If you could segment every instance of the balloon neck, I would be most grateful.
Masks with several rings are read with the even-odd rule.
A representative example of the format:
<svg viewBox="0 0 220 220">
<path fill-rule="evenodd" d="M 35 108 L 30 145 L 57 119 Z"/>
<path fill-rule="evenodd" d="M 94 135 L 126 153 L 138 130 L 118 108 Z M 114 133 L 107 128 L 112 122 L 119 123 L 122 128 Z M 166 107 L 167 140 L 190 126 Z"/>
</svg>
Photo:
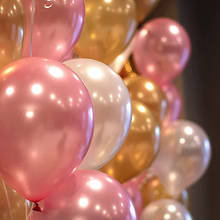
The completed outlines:
<svg viewBox="0 0 220 220">
<path fill-rule="evenodd" d="M 34 205 L 33 210 L 36 211 L 41 212 L 42 211 L 37 202 L 34 202 Z"/>
</svg>

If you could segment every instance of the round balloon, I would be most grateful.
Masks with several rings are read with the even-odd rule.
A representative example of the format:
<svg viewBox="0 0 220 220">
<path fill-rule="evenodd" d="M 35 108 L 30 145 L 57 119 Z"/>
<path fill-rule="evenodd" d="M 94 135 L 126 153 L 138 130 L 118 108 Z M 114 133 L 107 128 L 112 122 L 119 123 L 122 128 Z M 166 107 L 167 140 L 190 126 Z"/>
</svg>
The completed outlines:
<svg viewBox="0 0 220 220">
<path fill-rule="evenodd" d="M 119 74 L 123 79 L 127 77 L 133 77 L 138 75 L 136 74 L 138 73 L 134 72 L 132 64 L 130 58 L 125 64 Z"/>
<path fill-rule="evenodd" d="M 126 138 L 129 129 L 131 118 L 131 103 L 129 93 L 123 81 L 118 74 L 117 74 L 104 64 L 94 60 L 84 59 L 73 59 L 64 63 L 78 74 L 85 84 L 91 96 L 94 108 L 95 120 L 94 135 L 88 152 L 80 167 L 83 169 L 97 169 L 101 167 L 110 160 L 116 154 Z"/>
<path fill-rule="evenodd" d="M 198 180 L 205 172 L 209 164 L 211 155 L 211 148 L 209 140 L 207 135 L 202 128 L 194 123 L 189 121 L 180 120 L 170 124 L 167 128 L 163 130 L 161 140 L 161 144 L 160 151 L 157 157 L 152 166 L 153 169 L 164 185 L 168 193 L 174 196 L 178 196 L 182 191 L 190 186 Z"/>
<path fill-rule="evenodd" d="M 150 204 L 150 205 L 146 207 L 140 219 L 141 220 L 157 220 L 155 219 L 162 220 L 166 220 L 170 219 L 175 220 L 193 220 L 192 217 L 186 208 L 182 205 L 174 200 L 171 200 L 165 199 L 163 200 L 159 200 Z"/>
<path fill-rule="evenodd" d="M 80 35 L 83 26 L 85 9 L 83 0 L 35 0 L 33 5 L 31 0 L 21 0 L 24 6 L 26 17 L 26 26 L 27 30 L 25 35 L 23 55 L 25 57 L 33 56 L 36 57 L 44 57 L 56 60 L 63 61 L 66 57 L 72 50 Z"/>
<path fill-rule="evenodd" d="M 131 125 L 130 130 L 124 144 L 123 145 L 115 157 L 101 169 L 101 170 L 119 181 L 123 183 L 128 180 L 136 176 L 150 166 L 157 153 L 159 148 L 160 132 L 159 122 L 155 118 L 145 105 L 137 101 L 133 101 L 132 106 L 132 110 L 133 112 Z"/>
<path fill-rule="evenodd" d="M 171 81 L 176 76 L 181 73 L 186 64 L 188 60 L 190 55 L 191 47 L 190 40 L 188 35 L 184 29 L 180 24 L 173 20 L 165 18 L 158 18 L 146 23 L 136 36 L 134 43 L 134 47 L 133 56 L 134 62 L 137 69 L 141 75 L 148 77 L 160 84 L 165 84 Z"/>
<path fill-rule="evenodd" d="M 26 200 L 20 196 L 17 192 L 7 185 L 4 181 L 0 179 L 0 219 L 3 220 L 7 220 L 11 219 L 16 220 L 26 220 L 29 215 L 32 207 L 32 203 Z"/>
<path fill-rule="evenodd" d="M 132 202 L 128 194 L 124 188 L 117 182 L 111 178 L 104 174 L 98 171 L 90 170 L 81 170 L 78 171 L 68 179 L 66 180 L 64 184 L 59 187 L 44 200 L 40 202 L 39 206 L 40 206 L 43 212 L 33 212 L 31 218 L 31 219 L 36 220 L 59 220 L 63 219 L 68 220 L 78 219 L 89 220 L 104 220 L 108 219 L 115 220 L 135 220 L 137 219 L 134 207 Z"/>
<path fill-rule="evenodd" d="M 88 92 L 83 83 L 76 74 L 62 64 L 58 62 L 42 58 L 26 58 L 15 62 L 0 70 L 0 119 L 1 123 L 0 132 L 0 137 L 1 141 L 0 148 L 0 175 L 18 192 L 30 201 L 38 201 L 46 197 L 51 190 L 65 177 L 74 171 L 87 153 L 93 130 L 93 109 L 91 100 Z"/>
<path fill-rule="evenodd" d="M 0 68 L 14 60 L 18 59 L 21 55 L 22 53 L 23 41 L 25 29 L 25 17 L 22 6 L 19 0 L 1 0 L 0 3 L 0 57 Z"/>
<path fill-rule="evenodd" d="M 83 31 L 78 43 L 76 45 L 75 49 L 79 56 L 85 58 L 89 58 L 104 62 L 104 63 L 109 64 L 125 49 L 131 40 L 135 32 L 137 23 L 136 20 L 136 9 L 134 0 L 85 0 L 85 6 L 86 10 L 85 23 L 83 29 Z"/>
<path fill-rule="evenodd" d="M 147 106 L 152 112 L 159 122 L 163 121 L 166 115 L 167 109 L 167 101 L 164 93 L 157 84 L 147 78 L 138 76 L 135 77 L 131 76 L 133 77 L 128 77 L 124 79 L 126 86 L 127 86 L 130 93 L 132 99 L 141 102 Z"/>
</svg>

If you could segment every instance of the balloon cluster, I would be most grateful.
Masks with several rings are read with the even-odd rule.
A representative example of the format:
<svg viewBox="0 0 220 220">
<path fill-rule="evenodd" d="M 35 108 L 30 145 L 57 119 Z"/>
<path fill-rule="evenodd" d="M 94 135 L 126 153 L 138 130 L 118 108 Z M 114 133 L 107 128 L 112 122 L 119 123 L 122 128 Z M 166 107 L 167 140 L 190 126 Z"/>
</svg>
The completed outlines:
<svg viewBox="0 0 220 220">
<path fill-rule="evenodd" d="M 91 220 L 95 219 L 132 220 L 168 219 L 191 220 L 191 214 L 187 211 L 188 201 L 187 189 L 205 173 L 211 158 L 211 147 L 207 134 L 195 123 L 184 120 L 178 120 L 181 108 L 181 98 L 173 82 L 174 78 L 182 72 L 190 55 L 190 40 L 184 28 L 173 20 L 161 18 L 147 22 L 135 35 L 137 25 L 155 8 L 159 1 L 139 0 L 53 0 L 0 0 L 0 140 L 0 219 L 59 220 Z"/>
</svg>

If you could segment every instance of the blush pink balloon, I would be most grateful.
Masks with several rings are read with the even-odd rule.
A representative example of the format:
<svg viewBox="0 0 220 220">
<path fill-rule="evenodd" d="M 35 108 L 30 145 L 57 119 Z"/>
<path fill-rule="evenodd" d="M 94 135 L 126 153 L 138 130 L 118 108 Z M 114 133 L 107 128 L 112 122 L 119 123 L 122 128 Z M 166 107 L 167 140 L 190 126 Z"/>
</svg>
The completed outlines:
<svg viewBox="0 0 220 220">
<path fill-rule="evenodd" d="M 27 199 L 33 201 L 38 201 L 46 197 L 50 191 L 60 183 L 62 179 L 71 174 L 78 166 L 84 157 L 88 150 L 93 130 L 93 108 L 89 94 L 83 83 L 78 76 L 59 62 L 40 58 L 26 58 L 13 63 L 0 71 L 0 120 L 1 124 L 0 129 L 0 174 L 8 184 Z"/>
<path fill-rule="evenodd" d="M 181 110 L 182 103 L 180 95 L 175 85 L 171 84 L 167 84 L 162 87 L 162 89 L 164 92 L 166 96 L 168 104 L 168 110 L 167 115 L 163 123 L 163 126 L 166 127 L 172 122 L 178 119 L 180 114 Z"/>
<path fill-rule="evenodd" d="M 63 219 L 68 220 L 115 220 L 135 220 L 137 219 L 134 207 L 130 197 L 124 188 L 116 181 L 105 174 L 98 171 L 92 170 L 80 170 L 66 180 L 65 184 L 64 184 L 59 187 L 44 200 L 39 203 L 39 205 L 42 211 L 41 213 L 33 211 L 30 219 L 35 220 L 59 220 Z"/>
<path fill-rule="evenodd" d="M 85 9 L 83 0 L 34 0 L 34 4 L 32 7 L 32 0 L 22 0 L 26 16 L 26 32 L 24 42 L 23 57 L 27 57 L 31 55 L 31 49 L 32 51 L 32 55 L 36 57 L 44 57 L 61 61 L 63 61 L 67 55 L 71 52 L 80 35 L 83 26 Z M 33 27 L 32 24 L 32 18 L 33 20 Z"/>
<path fill-rule="evenodd" d="M 175 21 L 170 19 L 164 18 L 159 18 L 153 20 L 149 22 L 140 30 L 136 36 L 134 44 L 133 58 L 137 69 L 141 75 L 148 77 L 154 80 L 161 85 L 171 81 L 176 76 L 181 73 L 187 62 L 189 58 L 191 50 L 191 45 L 190 40 L 187 33 L 181 25 Z"/>
</svg>

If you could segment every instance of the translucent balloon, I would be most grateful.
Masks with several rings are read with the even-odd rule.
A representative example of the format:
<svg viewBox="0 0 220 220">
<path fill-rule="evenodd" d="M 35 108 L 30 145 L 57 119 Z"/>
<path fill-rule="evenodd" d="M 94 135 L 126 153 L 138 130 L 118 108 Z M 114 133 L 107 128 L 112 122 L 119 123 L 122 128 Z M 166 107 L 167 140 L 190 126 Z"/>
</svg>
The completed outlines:
<svg viewBox="0 0 220 220">
<path fill-rule="evenodd" d="M 159 200 L 150 204 L 151 205 L 147 206 L 143 212 L 141 217 L 140 220 L 193 220 L 193 218 L 185 207 L 179 203 L 173 200 L 169 200 L 165 199 L 166 200 Z"/>
<path fill-rule="evenodd" d="M 189 121 L 180 120 L 170 124 L 162 133 L 160 150 L 158 155 L 152 166 L 153 170 L 157 174 L 164 185 L 169 194 L 175 196 L 179 196 L 183 189 L 187 188 L 197 181 L 205 172 L 209 164 L 211 155 L 211 149 L 210 142 L 207 135 L 203 130 L 203 129 L 194 123 Z"/>
<path fill-rule="evenodd" d="M 118 151 L 125 139 L 130 126 L 131 116 L 131 102 L 129 93 L 123 81 L 118 74 L 117 74 L 104 64 L 94 60 L 84 59 L 73 59 L 64 63 L 78 74 L 85 84 L 88 89 L 91 96 L 94 108 L 95 118 L 94 136 L 88 152 L 80 167 L 83 169 L 97 169 L 101 167 L 110 160 Z"/>
<path fill-rule="evenodd" d="M 23 41 L 25 29 L 25 17 L 23 9 L 20 0 L 0 0 L 0 68 L 14 60 L 18 59 L 21 55 L 23 46 Z"/>
</svg>

